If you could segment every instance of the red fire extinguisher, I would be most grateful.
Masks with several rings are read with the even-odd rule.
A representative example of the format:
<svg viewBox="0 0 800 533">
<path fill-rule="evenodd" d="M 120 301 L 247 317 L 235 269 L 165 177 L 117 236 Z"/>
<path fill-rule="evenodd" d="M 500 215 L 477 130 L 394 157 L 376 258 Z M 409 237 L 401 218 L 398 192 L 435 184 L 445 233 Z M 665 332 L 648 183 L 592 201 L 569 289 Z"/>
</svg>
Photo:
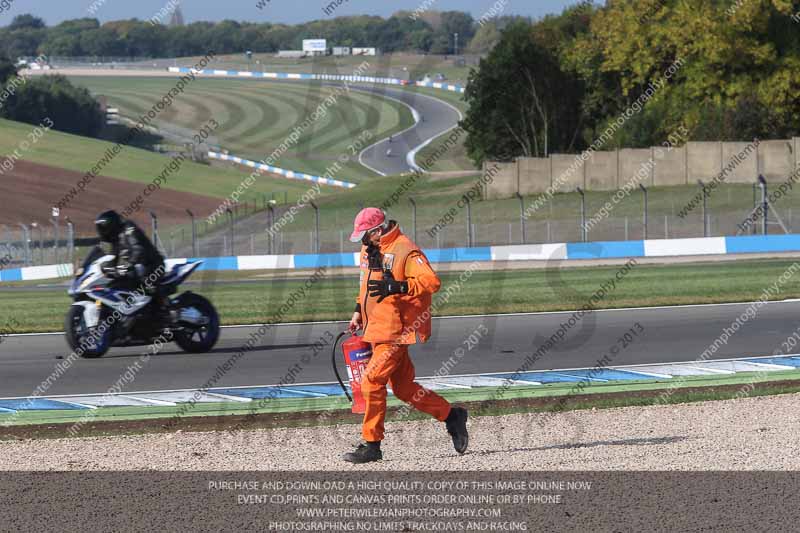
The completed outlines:
<svg viewBox="0 0 800 533">
<path fill-rule="evenodd" d="M 336 348 L 340 339 L 349 332 L 342 332 L 337 338 L 334 344 L 332 356 L 332 364 L 338 381 L 348 398 L 352 403 L 352 413 L 364 414 L 366 405 L 361 390 L 361 381 L 370 359 L 372 355 L 372 345 L 364 341 L 362 337 L 354 335 L 342 343 L 345 362 L 346 363 L 350 387 L 353 393 L 352 398 L 349 394 L 339 374 L 336 363 Z"/>
</svg>

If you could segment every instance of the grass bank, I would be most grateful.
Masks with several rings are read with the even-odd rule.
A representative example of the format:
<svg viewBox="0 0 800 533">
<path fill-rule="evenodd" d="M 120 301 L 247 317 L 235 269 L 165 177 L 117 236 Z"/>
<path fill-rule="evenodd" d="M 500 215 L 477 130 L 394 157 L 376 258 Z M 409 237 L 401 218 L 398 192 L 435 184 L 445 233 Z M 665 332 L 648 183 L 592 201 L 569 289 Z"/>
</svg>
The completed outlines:
<svg viewBox="0 0 800 533">
<path fill-rule="evenodd" d="M 761 297 L 763 290 L 785 272 L 793 262 L 785 260 L 753 260 L 731 262 L 670 265 L 639 265 L 628 272 L 599 304 L 597 308 L 615 308 L 752 301 Z M 573 268 L 505 271 L 477 271 L 435 312 L 436 316 L 494 313 L 559 311 L 578 309 L 605 283 L 615 277 L 620 267 L 577 267 Z M 305 281 L 304 277 L 288 280 L 238 281 L 230 275 L 225 283 L 212 283 L 213 273 L 206 273 L 205 283 L 191 289 L 208 296 L 218 308 L 224 324 L 255 324 L 273 321 L 276 311 Z M 3 284 L 3 305 L 0 311 L 0 325 L 14 317 L 19 323 L 18 332 L 60 331 L 69 301 L 64 288 L 37 288 L 16 284 Z M 349 318 L 357 289 L 357 276 L 332 276 L 314 285 L 307 298 L 300 300 L 282 318 L 281 322 L 298 322 L 324 320 L 345 320 Z M 775 299 L 800 297 L 800 284 L 791 280 Z M 459 272 L 441 274 L 444 288 L 458 281 Z"/>
</svg>

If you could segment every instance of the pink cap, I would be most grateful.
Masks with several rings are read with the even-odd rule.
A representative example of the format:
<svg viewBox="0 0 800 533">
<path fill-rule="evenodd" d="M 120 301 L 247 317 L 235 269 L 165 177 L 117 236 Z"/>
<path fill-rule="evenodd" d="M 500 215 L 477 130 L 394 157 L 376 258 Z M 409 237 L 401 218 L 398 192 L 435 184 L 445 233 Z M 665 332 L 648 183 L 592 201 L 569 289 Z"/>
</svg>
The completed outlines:
<svg viewBox="0 0 800 533">
<path fill-rule="evenodd" d="M 386 218 L 384 212 L 377 208 L 366 208 L 359 212 L 354 221 L 354 231 L 350 237 L 351 242 L 357 243 L 361 241 L 366 233 L 384 224 Z"/>
</svg>

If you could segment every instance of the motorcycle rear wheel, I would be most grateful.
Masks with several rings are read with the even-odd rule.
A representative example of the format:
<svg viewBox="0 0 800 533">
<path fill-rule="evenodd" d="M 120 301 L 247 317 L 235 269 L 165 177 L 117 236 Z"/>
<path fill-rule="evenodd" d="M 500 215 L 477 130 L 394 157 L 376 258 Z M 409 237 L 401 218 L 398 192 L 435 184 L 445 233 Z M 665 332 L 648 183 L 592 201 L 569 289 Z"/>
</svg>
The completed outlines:
<svg viewBox="0 0 800 533">
<path fill-rule="evenodd" d="M 202 296 L 190 292 L 180 296 L 179 303 L 176 307 L 179 317 L 183 308 L 194 308 L 204 317 L 208 320 L 207 324 L 200 326 L 194 326 L 190 324 L 182 324 L 182 329 L 174 330 L 174 340 L 179 347 L 190 353 L 207 353 L 215 346 L 219 338 L 220 330 L 220 322 L 218 314 L 212 303 Z"/>
</svg>

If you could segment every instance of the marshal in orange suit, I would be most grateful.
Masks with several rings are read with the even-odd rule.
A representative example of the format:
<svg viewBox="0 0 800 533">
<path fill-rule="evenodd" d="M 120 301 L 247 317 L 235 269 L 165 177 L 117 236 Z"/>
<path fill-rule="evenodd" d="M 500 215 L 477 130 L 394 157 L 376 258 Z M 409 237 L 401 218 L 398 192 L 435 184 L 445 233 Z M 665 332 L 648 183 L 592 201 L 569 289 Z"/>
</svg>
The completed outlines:
<svg viewBox="0 0 800 533">
<path fill-rule="evenodd" d="M 351 332 L 364 328 L 364 340 L 372 344 L 373 354 L 363 376 L 361 386 L 366 405 L 362 429 L 363 442 L 352 452 L 345 454 L 344 460 L 354 463 L 365 463 L 382 459 L 381 442 L 384 437 L 384 423 L 386 412 L 387 385 L 391 386 L 394 396 L 445 423 L 457 452 L 463 454 L 468 446 L 467 420 L 468 414 L 465 409 L 451 406 L 445 399 L 415 382 L 415 370 L 408 351 L 409 344 L 427 341 L 431 334 L 430 308 L 433 294 L 439 290 L 441 283 L 424 254 L 415 243 L 402 233 L 398 224 L 378 208 L 366 208 L 356 216 L 351 242 L 361 242 L 360 267 L 361 276 L 359 296 L 350 325 Z"/>
</svg>

